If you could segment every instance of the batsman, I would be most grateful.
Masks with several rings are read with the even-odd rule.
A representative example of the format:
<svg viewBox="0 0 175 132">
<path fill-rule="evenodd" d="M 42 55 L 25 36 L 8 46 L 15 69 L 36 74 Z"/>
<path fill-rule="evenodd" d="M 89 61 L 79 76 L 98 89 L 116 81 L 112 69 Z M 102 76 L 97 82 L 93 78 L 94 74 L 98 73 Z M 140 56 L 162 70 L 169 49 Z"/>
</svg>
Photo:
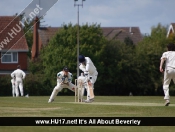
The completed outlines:
<svg viewBox="0 0 175 132">
<path fill-rule="evenodd" d="M 85 57 L 84 55 L 79 55 L 79 63 L 80 61 L 79 69 L 83 71 L 86 78 L 86 82 L 88 83 L 87 90 L 87 100 L 85 100 L 85 102 L 90 103 L 94 101 L 94 85 L 97 79 L 98 74 L 97 70 L 92 61 L 89 57 Z"/>
</svg>

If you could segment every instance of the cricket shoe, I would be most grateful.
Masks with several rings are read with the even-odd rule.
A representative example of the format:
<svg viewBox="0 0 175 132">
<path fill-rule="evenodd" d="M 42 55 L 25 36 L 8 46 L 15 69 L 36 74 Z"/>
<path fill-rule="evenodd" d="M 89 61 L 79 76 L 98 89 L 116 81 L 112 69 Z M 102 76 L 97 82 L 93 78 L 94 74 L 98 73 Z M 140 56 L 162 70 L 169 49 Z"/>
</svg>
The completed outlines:
<svg viewBox="0 0 175 132">
<path fill-rule="evenodd" d="M 49 99 L 48 103 L 50 103 L 54 101 L 54 99 Z"/>
<path fill-rule="evenodd" d="M 91 103 L 95 100 L 93 99 L 88 99 L 90 100 L 85 100 L 85 103 Z"/>
<path fill-rule="evenodd" d="M 168 99 L 167 101 L 166 99 L 165 106 L 169 106 L 170 103 Z"/>
</svg>

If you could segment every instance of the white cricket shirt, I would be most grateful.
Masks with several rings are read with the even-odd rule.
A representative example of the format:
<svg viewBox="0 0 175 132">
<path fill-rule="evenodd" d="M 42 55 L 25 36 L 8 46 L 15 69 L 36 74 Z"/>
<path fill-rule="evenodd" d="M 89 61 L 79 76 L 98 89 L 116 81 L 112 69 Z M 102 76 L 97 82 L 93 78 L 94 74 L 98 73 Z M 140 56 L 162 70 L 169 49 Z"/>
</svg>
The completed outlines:
<svg viewBox="0 0 175 132">
<path fill-rule="evenodd" d="M 167 70 L 170 69 L 175 68 L 175 51 L 166 51 L 168 52 L 164 52 L 162 55 L 161 59 L 164 59 L 162 58 L 166 59 L 165 69 Z"/>
</svg>

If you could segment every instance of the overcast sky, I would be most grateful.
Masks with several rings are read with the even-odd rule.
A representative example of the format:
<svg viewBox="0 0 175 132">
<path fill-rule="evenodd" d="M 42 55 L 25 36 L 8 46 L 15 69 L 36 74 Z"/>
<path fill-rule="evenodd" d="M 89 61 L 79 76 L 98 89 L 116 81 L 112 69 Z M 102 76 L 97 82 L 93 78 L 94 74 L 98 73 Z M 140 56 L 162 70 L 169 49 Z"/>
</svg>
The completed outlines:
<svg viewBox="0 0 175 132">
<path fill-rule="evenodd" d="M 99 24 L 103 27 L 125 27 L 136 26 L 140 28 L 142 34 L 150 33 L 152 26 L 157 26 L 158 22 L 165 26 L 169 26 L 171 23 L 175 22 L 175 0 L 86 0 L 83 4 L 83 9 L 80 5 L 79 12 L 79 21 L 80 25 L 88 23 L 90 24 L 95 23 Z M 58 0 L 46 14 L 44 18 L 45 23 L 44 21 L 43 25 L 54 27 L 60 27 L 63 23 L 67 24 L 71 22 L 73 24 L 77 24 L 77 11 L 78 7 L 76 5 L 74 8 L 74 0 Z M 10 16 L 16 13 L 20 14 L 33 0 L 0 0 L 0 16 Z M 47 3 L 43 1 L 45 0 L 40 0 L 40 6 L 43 7 Z M 81 5 L 81 0 L 76 3 Z M 39 0 L 35 0 L 39 2 Z M 51 1 L 53 0 L 46 0 Z"/>
</svg>

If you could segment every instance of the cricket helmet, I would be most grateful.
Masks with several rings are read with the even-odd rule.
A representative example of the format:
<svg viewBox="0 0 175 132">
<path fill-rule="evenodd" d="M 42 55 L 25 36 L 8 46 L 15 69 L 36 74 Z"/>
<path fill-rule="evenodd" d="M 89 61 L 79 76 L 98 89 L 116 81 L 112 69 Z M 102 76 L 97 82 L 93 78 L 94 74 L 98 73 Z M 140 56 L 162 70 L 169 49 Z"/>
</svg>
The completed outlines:
<svg viewBox="0 0 175 132">
<path fill-rule="evenodd" d="M 69 71 L 68 67 L 65 66 L 63 69 L 66 73 L 67 72 Z"/>
<path fill-rule="evenodd" d="M 85 62 L 85 57 L 83 55 L 79 55 L 79 61 L 80 63 Z"/>
</svg>

